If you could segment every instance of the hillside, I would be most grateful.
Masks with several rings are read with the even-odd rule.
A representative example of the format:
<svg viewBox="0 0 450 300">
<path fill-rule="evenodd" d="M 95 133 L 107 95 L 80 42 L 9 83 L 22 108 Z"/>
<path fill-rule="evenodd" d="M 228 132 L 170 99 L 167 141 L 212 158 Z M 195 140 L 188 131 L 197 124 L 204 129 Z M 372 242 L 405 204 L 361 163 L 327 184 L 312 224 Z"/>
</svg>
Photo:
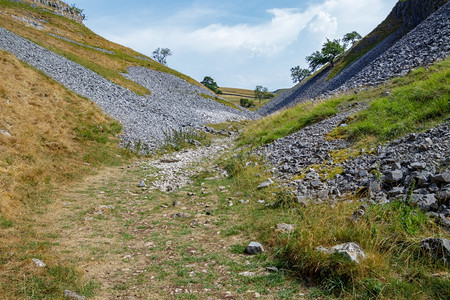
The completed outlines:
<svg viewBox="0 0 450 300">
<path fill-rule="evenodd" d="M 366 54 L 350 63 L 344 56 L 337 67 L 349 66 L 339 71 L 324 68 L 312 79 L 283 94 L 259 110 L 264 114 L 278 111 L 263 118 L 249 111 L 236 109 L 189 78 L 123 46 L 109 42 L 84 27 L 82 10 L 55 0 L 0 1 L 0 224 L 0 299 L 341 299 L 449 299 L 450 227 L 450 34 L 450 2 L 437 9 L 444 1 L 402 1 L 370 37 L 390 28 L 388 38 L 362 42 L 356 52 Z M 354 68 L 362 70 L 324 96 L 312 99 L 294 98 L 297 92 L 313 93 L 347 76 Z M 252 97 L 254 91 L 222 87 L 226 97 Z"/>
<path fill-rule="evenodd" d="M 385 20 L 376 28 L 359 42 L 337 61 L 334 68 L 328 65 L 324 67 L 307 80 L 297 85 L 287 92 L 274 99 L 257 111 L 262 115 L 266 115 L 281 109 L 292 106 L 306 100 L 324 96 L 344 86 L 355 88 L 361 85 L 352 81 L 358 81 L 357 76 L 369 68 L 376 69 L 375 74 L 368 75 L 367 72 L 360 76 L 366 79 L 363 85 L 373 85 L 384 81 L 394 76 L 404 75 L 412 68 L 425 65 L 446 57 L 449 52 L 448 46 L 449 42 L 448 16 L 449 4 L 445 1 L 437 0 L 429 1 L 410 0 L 406 1 L 399 1 Z M 385 57 L 389 57 L 390 53 L 394 56 L 401 53 L 402 57 L 399 64 L 389 59 L 381 59 Z M 404 65 L 404 61 L 413 57 L 418 57 Z M 419 24 L 423 27 L 418 30 L 412 30 Z"/>
<path fill-rule="evenodd" d="M 227 120 L 239 120 L 251 117 L 250 113 L 231 108 L 214 101 L 215 96 L 188 77 L 155 62 L 134 51 L 107 41 L 93 33 L 81 24 L 39 8 L 35 8 L 21 2 L 1 1 L 2 12 L 0 16 L 0 48 L 9 52 L 45 73 L 68 88 L 93 101 L 104 111 L 123 124 L 123 144 L 133 148 L 138 144 L 151 151 L 163 142 L 166 132 L 183 128 L 198 128 L 207 123 L 223 122 Z M 148 76 L 153 77 L 150 82 Z"/>
</svg>

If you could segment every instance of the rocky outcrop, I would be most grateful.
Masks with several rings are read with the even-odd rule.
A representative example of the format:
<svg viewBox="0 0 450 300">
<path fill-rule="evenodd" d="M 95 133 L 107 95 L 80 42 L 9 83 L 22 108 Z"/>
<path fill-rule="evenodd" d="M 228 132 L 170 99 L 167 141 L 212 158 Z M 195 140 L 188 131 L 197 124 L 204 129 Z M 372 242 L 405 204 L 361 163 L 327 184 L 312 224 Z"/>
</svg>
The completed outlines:
<svg viewBox="0 0 450 300">
<path fill-rule="evenodd" d="M 398 21 L 401 25 L 400 30 L 404 35 L 408 32 L 413 29 L 423 21 L 447 2 L 449 0 L 434 0 L 430 1 L 416 0 L 409 0 L 405 1 L 399 1 L 395 6 L 388 17 Z"/>
<path fill-rule="evenodd" d="M 83 14 L 83 10 L 78 8 L 73 5 L 71 6 L 61 1 L 57 0 L 29 0 L 25 2 L 32 3 L 36 5 L 47 9 L 59 15 L 63 16 L 79 23 L 82 23 L 86 16 Z"/>
<path fill-rule="evenodd" d="M 419 0 L 410 0 L 397 3 L 387 19 L 398 29 L 377 44 L 368 52 L 328 81 L 331 68 L 325 68 L 312 78 L 281 95 L 271 101 L 257 111 L 260 115 L 267 115 L 310 99 L 326 96 L 330 94 L 364 85 L 371 85 L 378 84 L 387 80 L 393 76 L 403 75 L 412 68 L 429 64 L 439 59 L 447 56 L 450 52 L 449 46 L 450 42 L 449 13 L 450 4 L 444 0 L 423 1 Z"/>
<path fill-rule="evenodd" d="M 344 91 L 363 86 L 379 84 L 395 76 L 401 76 L 406 74 L 412 69 L 416 67 L 429 65 L 437 60 L 445 58 L 450 52 L 450 3 L 448 3 L 406 35 L 387 51 L 381 55 L 350 80 L 349 80 L 336 91 Z"/>
</svg>

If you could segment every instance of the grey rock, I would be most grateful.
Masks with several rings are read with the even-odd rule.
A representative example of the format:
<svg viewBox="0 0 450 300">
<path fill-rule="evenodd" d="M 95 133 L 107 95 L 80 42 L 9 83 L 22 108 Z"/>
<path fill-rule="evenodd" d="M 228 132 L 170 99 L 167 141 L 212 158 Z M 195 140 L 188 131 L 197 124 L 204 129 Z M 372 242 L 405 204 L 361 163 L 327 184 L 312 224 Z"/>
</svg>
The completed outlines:
<svg viewBox="0 0 450 300">
<path fill-rule="evenodd" d="M 0 48 L 16 56 L 21 60 L 40 70 L 69 89 L 93 101 L 106 113 L 123 124 L 122 146 L 136 148 L 139 144 L 143 154 L 156 149 L 165 141 L 165 133 L 170 132 L 171 129 L 179 131 L 184 130 L 203 129 L 204 124 L 225 122 L 230 120 L 254 119 L 257 115 L 247 110 L 233 109 L 201 95 L 207 95 L 213 98 L 215 94 L 202 87 L 191 84 L 177 76 L 141 67 L 129 67 L 123 76 L 151 90 L 151 95 L 141 96 L 119 85 L 115 84 L 89 69 L 42 47 L 3 28 L 0 28 Z"/>
<path fill-rule="evenodd" d="M 448 171 L 446 172 L 432 176 L 432 180 L 436 182 L 438 182 L 446 184 L 450 183 L 450 171 Z"/>
<path fill-rule="evenodd" d="M 41 260 L 34 258 L 32 258 L 33 263 L 38 267 L 41 268 L 46 267 L 46 264 Z"/>
<path fill-rule="evenodd" d="M 359 245 L 353 242 L 348 242 L 350 243 L 345 243 L 334 246 L 330 248 L 326 248 L 322 246 L 317 247 L 316 250 L 328 254 L 337 253 L 350 260 L 356 263 L 359 263 L 363 258 L 364 260 L 366 256 L 365 254 L 362 250 Z"/>
<path fill-rule="evenodd" d="M 392 188 L 393 189 L 388 192 L 388 196 L 393 197 L 403 194 L 405 189 L 401 186 L 402 187 L 396 187 Z"/>
<path fill-rule="evenodd" d="M 273 266 L 269 267 L 266 267 L 266 270 L 272 273 L 278 273 L 279 271 L 279 269 L 277 267 Z"/>
<path fill-rule="evenodd" d="M 283 233 L 292 233 L 295 229 L 295 225 L 292 224 L 280 223 L 278 224 L 277 225 L 277 229 L 276 231 Z"/>
<path fill-rule="evenodd" d="M 410 168 L 413 170 L 422 170 L 426 168 L 426 163 L 422 162 L 414 162 L 410 164 Z"/>
<path fill-rule="evenodd" d="M 437 60 L 445 58 L 450 51 L 450 29 L 449 22 L 450 4 L 446 3 L 435 12 L 436 6 L 425 9 L 426 4 L 435 2 L 414 0 L 415 1 L 399 1 L 389 17 L 398 20 L 404 19 L 404 23 L 395 31 L 360 58 L 344 69 L 339 74 L 328 80 L 331 68 L 325 68 L 315 77 L 280 95 L 256 111 L 262 115 L 267 115 L 284 108 L 315 98 L 324 98 L 334 93 L 347 91 L 365 86 L 378 85 L 393 77 L 404 75 L 414 68 L 420 66 L 425 66 Z M 414 19 L 414 22 L 409 21 Z"/>
<path fill-rule="evenodd" d="M 137 186 L 138 187 L 142 188 L 145 187 L 146 187 L 145 181 L 143 180 L 141 180 Z"/>
<path fill-rule="evenodd" d="M 191 216 L 189 213 L 179 212 L 174 214 L 173 213 L 172 218 L 187 218 Z"/>
<path fill-rule="evenodd" d="M 246 247 L 244 252 L 247 254 L 251 255 L 255 255 L 264 252 L 264 248 L 263 247 L 260 243 L 252 241 L 252 243 L 251 241 L 247 247 Z"/>
<path fill-rule="evenodd" d="M 450 189 L 445 189 L 447 190 L 444 190 L 437 192 L 436 197 L 439 201 L 441 203 L 445 203 L 449 201 L 450 199 Z"/>
<path fill-rule="evenodd" d="M 371 193 L 376 194 L 380 192 L 381 190 L 381 183 L 377 180 L 371 180 L 369 183 L 369 189 Z"/>
<path fill-rule="evenodd" d="M 433 207 L 436 207 L 437 201 L 437 200 L 434 195 L 435 194 L 429 194 L 422 196 L 418 203 L 417 204 L 419 208 L 425 211 L 429 211 L 432 210 Z"/>
<path fill-rule="evenodd" d="M 0 134 L 7 135 L 5 136 L 11 137 L 11 133 L 10 132 L 6 130 L 0 129 Z"/>
<path fill-rule="evenodd" d="M 272 179 L 270 178 L 260 184 L 258 185 L 257 189 L 262 189 L 267 187 L 273 184 L 274 183 Z"/>
<path fill-rule="evenodd" d="M 384 181 L 388 183 L 395 183 L 401 181 L 403 177 L 403 173 L 402 170 L 393 170 L 391 171 L 386 173 L 385 175 L 385 179 Z"/>
<path fill-rule="evenodd" d="M 78 294 L 74 292 L 69 290 L 65 290 L 64 292 L 64 296 L 69 299 L 78 300 L 83 300 L 87 299 L 85 297 Z"/>
<path fill-rule="evenodd" d="M 421 247 L 422 251 L 429 254 L 438 260 L 443 260 L 446 264 L 450 263 L 450 240 L 443 238 L 428 238 L 421 241 Z"/>
<path fill-rule="evenodd" d="M 421 187 L 426 186 L 430 179 L 431 175 L 431 173 L 427 171 L 423 171 L 419 173 L 415 173 L 414 172 L 413 177 L 416 181 L 417 186 Z"/>
</svg>

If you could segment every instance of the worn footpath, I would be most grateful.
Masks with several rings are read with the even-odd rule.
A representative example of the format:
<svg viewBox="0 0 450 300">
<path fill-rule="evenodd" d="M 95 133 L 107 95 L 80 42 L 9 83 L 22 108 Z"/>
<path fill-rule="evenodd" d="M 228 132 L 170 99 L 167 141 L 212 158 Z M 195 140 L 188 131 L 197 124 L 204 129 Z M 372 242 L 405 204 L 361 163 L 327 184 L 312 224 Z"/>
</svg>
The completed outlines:
<svg viewBox="0 0 450 300">
<path fill-rule="evenodd" d="M 56 250 L 70 264 L 75 265 L 85 273 L 85 277 L 99 285 L 97 299 L 223 299 L 284 298 L 299 298 L 301 294 L 299 285 L 283 279 L 283 273 L 270 273 L 267 269 L 267 256 L 246 256 L 235 246 L 250 242 L 250 238 L 242 234 L 229 234 L 230 228 L 239 223 L 240 216 L 230 212 L 228 187 L 217 184 L 227 184 L 222 170 L 211 163 L 233 143 L 230 137 L 213 143 L 208 147 L 204 147 L 145 160 L 138 161 L 118 169 L 109 169 L 89 178 L 63 194 L 45 218 L 52 224 L 51 230 L 57 243 Z M 210 177 L 199 180 L 194 179 L 201 172 L 207 172 Z"/>
</svg>

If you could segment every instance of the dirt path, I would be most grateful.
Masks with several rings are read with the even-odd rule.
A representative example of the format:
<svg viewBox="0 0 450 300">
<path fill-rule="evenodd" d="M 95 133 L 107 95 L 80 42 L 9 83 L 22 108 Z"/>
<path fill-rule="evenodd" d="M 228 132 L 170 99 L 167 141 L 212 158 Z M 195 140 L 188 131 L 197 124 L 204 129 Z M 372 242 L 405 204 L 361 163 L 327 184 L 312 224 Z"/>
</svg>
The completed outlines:
<svg viewBox="0 0 450 300">
<path fill-rule="evenodd" d="M 65 192 L 46 217 L 52 225 L 50 230 L 56 237 L 58 254 L 69 263 L 77 266 L 86 273 L 86 277 L 100 284 L 96 299 L 250 299 L 260 297 L 269 298 L 279 298 L 281 293 L 298 289 L 282 279 L 283 275 L 269 273 L 264 266 L 265 258 L 244 255 L 235 249 L 235 245 L 245 243 L 248 239 L 240 234 L 226 234 L 223 229 L 236 223 L 240 217 L 229 212 L 226 187 L 216 185 L 222 183 L 222 170 L 212 164 L 215 158 L 232 144 L 230 139 L 223 139 L 207 148 L 201 148 L 145 161 L 137 161 L 130 165 L 115 169 L 107 169 Z M 212 184 L 196 181 L 191 182 L 189 177 L 203 170 L 209 172 L 213 178 L 208 179 Z M 136 187 L 141 180 L 145 180 L 146 187 Z M 268 281 L 279 282 L 270 285 Z"/>
</svg>

